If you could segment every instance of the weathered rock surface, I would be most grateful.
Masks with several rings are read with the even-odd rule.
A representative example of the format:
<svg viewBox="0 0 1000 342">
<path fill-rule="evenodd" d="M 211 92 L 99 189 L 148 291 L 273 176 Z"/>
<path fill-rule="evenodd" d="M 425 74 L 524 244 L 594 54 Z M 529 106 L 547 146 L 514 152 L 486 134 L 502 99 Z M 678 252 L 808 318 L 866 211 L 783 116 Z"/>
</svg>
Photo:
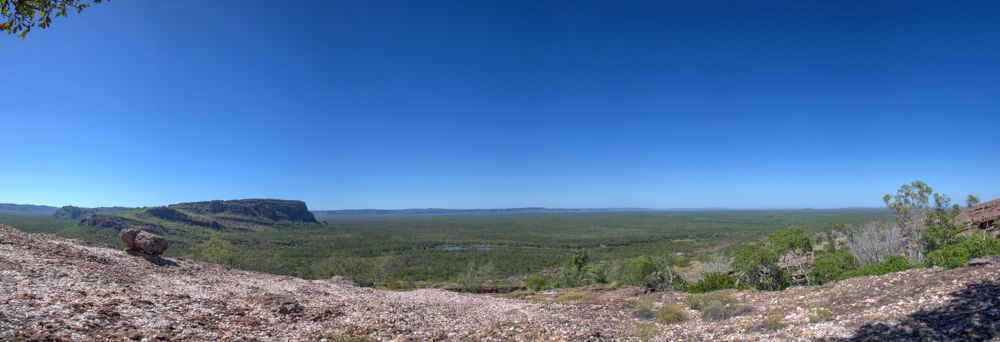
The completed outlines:
<svg viewBox="0 0 1000 342">
<path fill-rule="evenodd" d="M 963 235 L 968 235 L 980 232 L 984 232 L 1000 238 L 1000 198 L 963 209 L 956 219 L 959 222 L 965 226 Z"/>
<path fill-rule="evenodd" d="M 139 229 L 129 228 L 121 231 L 120 237 L 125 244 L 128 250 L 136 251 L 151 255 L 160 255 L 165 252 L 169 246 L 169 242 L 165 238 Z"/>
<path fill-rule="evenodd" d="M 596 294 L 593 301 L 560 303 L 502 298 L 495 296 L 457 293 L 433 289 L 396 292 L 357 287 L 341 279 L 314 281 L 235 270 L 223 266 L 178 259 L 173 267 L 162 267 L 118 250 L 47 235 L 31 235 L 0 225 L 0 340 L 70 340 L 74 341 L 135 340 L 231 340 L 255 341 L 335 339 L 350 334 L 380 341 L 590 341 L 608 340 L 638 341 L 640 336 L 657 341 L 969 340 L 987 340 L 1000 338 L 1000 265 L 994 263 L 951 270 L 919 269 L 876 277 L 863 277 L 817 287 L 796 287 L 780 292 L 741 291 L 735 295 L 755 310 L 750 314 L 719 321 L 704 321 L 691 309 L 692 321 L 662 326 L 644 314 L 634 319 L 626 302 L 637 297 L 654 301 L 653 307 L 681 303 L 686 294 L 674 292 L 648 292 L 630 288 L 597 287 L 571 290 Z M 784 325 L 766 328 L 765 316 L 779 315 Z"/>
</svg>

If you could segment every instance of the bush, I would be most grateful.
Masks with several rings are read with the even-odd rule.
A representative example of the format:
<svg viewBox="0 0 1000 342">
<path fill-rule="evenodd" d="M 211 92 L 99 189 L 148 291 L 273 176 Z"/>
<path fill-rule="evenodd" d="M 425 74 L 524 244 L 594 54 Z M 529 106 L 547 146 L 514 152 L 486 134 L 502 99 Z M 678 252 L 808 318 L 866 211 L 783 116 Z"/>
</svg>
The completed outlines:
<svg viewBox="0 0 1000 342">
<path fill-rule="evenodd" d="M 859 269 L 844 273 L 838 280 L 862 276 L 875 276 L 908 270 L 914 267 L 902 256 L 893 255 L 886 258 L 883 262 L 871 264 L 863 267 Z"/>
<path fill-rule="evenodd" d="M 725 304 L 718 302 L 710 302 L 701 310 L 703 320 L 710 321 L 716 321 L 728 319 L 734 317 L 748 314 L 753 311 L 751 307 L 747 305 L 737 303 Z"/>
<path fill-rule="evenodd" d="M 654 324 L 638 324 L 636 327 L 637 333 L 637 337 L 638 335 L 640 341 L 651 341 L 655 338 L 659 331 L 658 327 Z"/>
<path fill-rule="evenodd" d="M 762 330 L 769 331 L 779 330 L 788 325 L 784 320 L 784 316 L 780 314 L 773 314 L 765 317 L 764 319 L 758 327 Z"/>
<path fill-rule="evenodd" d="M 779 267 L 778 261 L 779 257 L 776 253 L 756 243 L 751 243 L 743 247 L 736 252 L 733 263 L 733 270 L 739 274 L 741 278 L 745 280 L 747 285 L 759 290 L 780 290 L 788 287 L 791 283 L 791 279 L 790 275 Z"/>
<path fill-rule="evenodd" d="M 826 254 L 816 260 L 811 270 L 812 276 L 812 281 L 816 284 L 822 284 L 837 280 L 844 274 L 858 268 L 857 262 L 853 255 L 846 251 L 835 251 Z"/>
<path fill-rule="evenodd" d="M 736 277 L 727 274 L 719 273 L 710 273 L 705 275 L 702 280 L 692 283 L 687 284 L 684 288 L 685 292 L 698 293 L 702 293 L 736 288 Z"/>
<path fill-rule="evenodd" d="M 970 259 L 981 257 L 1000 254 L 1000 239 L 995 238 L 985 234 L 977 234 L 962 239 L 952 244 L 944 246 L 928 254 L 924 261 L 930 266 L 938 266 L 950 268 L 963 267 Z"/>
<path fill-rule="evenodd" d="M 687 314 L 681 306 L 675 305 L 665 305 L 657 311 L 656 315 L 658 323 L 665 324 L 671 324 L 683 322 L 688 320 L 689 318 Z"/>
<path fill-rule="evenodd" d="M 647 286 L 647 281 L 650 277 L 658 269 L 655 263 L 649 256 L 638 256 L 621 265 L 615 270 L 613 280 L 620 284 L 625 284 L 642 287 Z"/>
<path fill-rule="evenodd" d="M 812 310 L 814 314 L 809 317 L 809 323 L 817 323 L 824 322 L 832 320 L 834 316 L 833 312 L 825 308 L 821 307 L 817 307 Z"/>
<path fill-rule="evenodd" d="M 701 311 L 709 302 L 719 302 L 725 304 L 739 303 L 738 301 L 733 295 L 733 291 L 720 291 L 701 294 L 694 294 L 688 295 L 685 299 L 685 303 L 692 309 Z"/>
<path fill-rule="evenodd" d="M 527 288 L 533 291 L 538 291 L 543 289 L 547 286 L 547 282 L 544 276 L 538 274 L 534 274 L 527 278 L 525 283 Z"/>
<path fill-rule="evenodd" d="M 949 217 L 947 221 L 931 224 L 924 228 L 921 234 L 919 241 L 924 250 L 929 253 L 950 244 L 956 242 L 956 236 L 963 228 L 952 223 Z"/>
<path fill-rule="evenodd" d="M 710 293 L 689 295 L 685 300 L 689 307 L 700 311 L 704 320 L 709 321 L 713 321 L 724 320 L 733 317 L 748 314 L 752 312 L 752 308 L 747 305 L 741 303 L 728 291 L 722 291 Z"/>
</svg>

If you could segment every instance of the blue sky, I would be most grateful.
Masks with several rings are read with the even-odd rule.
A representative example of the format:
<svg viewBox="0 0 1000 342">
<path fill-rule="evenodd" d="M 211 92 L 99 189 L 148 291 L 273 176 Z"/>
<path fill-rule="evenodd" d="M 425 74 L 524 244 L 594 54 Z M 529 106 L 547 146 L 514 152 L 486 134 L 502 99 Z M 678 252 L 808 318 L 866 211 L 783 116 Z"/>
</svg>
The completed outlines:
<svg viewBox="0 0 1000 342">
<path fill-rule="evenodd" d="M 0 202 L 64 205 L 155 205 L 194 200 L 263 197 L 302 199 L 313 208 L 651 207 L 812 208 L 880 205 L 881 195 L 917 178 L 958 199 L 971 192 L 986 199 L 1000 196 L 1000 3 L 897 1 L 762 1 L 606 2 L 576 1 L 296 1 L 277 5 L 272 1 L 188 1 L 113 1 L 54 22 L 53 28 L 33 31 L 26 41 L 0 36 L 0 82 Z"/>
</svg>

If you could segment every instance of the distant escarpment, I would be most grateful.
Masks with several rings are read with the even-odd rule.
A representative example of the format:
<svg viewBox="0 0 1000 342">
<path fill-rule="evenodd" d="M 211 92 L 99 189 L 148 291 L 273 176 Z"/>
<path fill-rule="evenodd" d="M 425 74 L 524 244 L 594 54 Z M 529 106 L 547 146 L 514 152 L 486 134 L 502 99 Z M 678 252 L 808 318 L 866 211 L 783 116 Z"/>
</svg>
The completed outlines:
<svg viewBox="0 0 1000 342">
<path fill-rule="evenodd" d="M 158 234 L 166 234 L 165 226 L 154 223 L 127 217 L 117 216 L 106 214 L 94 214 L 79 221 L 80 226 L 99 228 L 106 228 L 118 231 L 130 228 L 137 228 Z"/>
<path fill-rule="evenodd" d="M 265 218 L 272 221 L 287 221 L 317 223 L 315 216 L 308 209 L 305 203 L 301 201 L 291 200 L 263 199 L 244 199 L 242 200 L 219 200 L 173 204 L 168 207 L 204 214 L 216 214 L 223 215 L 230 214 L 240 217 Z"/>
<path fill-rule="evenodd" d="M 267 199 L 244 199 L 236 200 L 181 203 L 158 207 L 132 209 L 109 213 L 91 213 L 80 221 L 78 225 L 85 228 L 122 230 L 128 228 L 139 228 L 158 234 L 170 236 L 189 235 L 185 233 L 208 233 L 225 230 L 252 230 L 256 231 L 286 229 L 315 226 L 318 222 L 302 201 Z"/>
<path fill-rule="evenodd" d="M 133 208 L 121 207 L 106 207 L 88 208 L 72 206 L 64 206 L 54 211 L 53 216 L 58 218 L 75 219 L 82 219 L 98 213 L 110 213 L 127 211 Z"/>
<path fill-rule="evenodd" d="M 205 227 L 216 229 L 221 229 L 225 227 L 218 222 L 213 220 L 190 215 L 187 214 L 177 209 L 166 207 L 157 207 L 153 208 L 145 209 L 145 214 L 159 219 L 164 220 L 184 223 L 189 225 Z"/>
<path fill-rule="evenodd" d="M 0 203 L 0 214 L 32 215 L 51 215 L 57 208 L 48 206 L 38 205 L 17 204 L 5 203 Z"/>
</svg>

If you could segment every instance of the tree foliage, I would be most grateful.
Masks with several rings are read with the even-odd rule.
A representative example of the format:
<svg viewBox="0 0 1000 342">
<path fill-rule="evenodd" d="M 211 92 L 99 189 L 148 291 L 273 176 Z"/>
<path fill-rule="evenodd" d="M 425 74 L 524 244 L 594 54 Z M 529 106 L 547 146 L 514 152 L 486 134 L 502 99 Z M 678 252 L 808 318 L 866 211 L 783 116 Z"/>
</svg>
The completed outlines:
<svg viewBox="0 0 1000 342">
<path fill-rule="evenodd" d="M 954 243 L 942 247 L 928 254 L 925 262 L 931 266 L 940 266 L 950 268 L 954 268 L 964 266 L 970 259 L 975 258 L 993 255 L 1000 254 L 1000 239 L 995 238 L 983 233 L 966 237 Z"/>
<path fill-rule="evenodd" d="M 773 232 L 768 236 L 770 240 L 780 258 L 791 257 L 799 269 L 805 276 L 806 282 L 809 282 L 809 277 L 802 264 L 800 258 L 808 256 L 813 249 L 812 242 L 809 236 L 803 229 L 796 227 L 791 227 L 784 229 Z"/>
<path fill-rule="evenodd" d="M 738 274 L 738 278 L 743 281 L 746 285 L 759 290 L 780 290 L 785 288 L 790 285 L 791 278 L 785 271 L 780 268 L 778 254 L 771 250 L 757 243 L 752 243 L 744 246 L 735 253 L 732 269 Z"/>
<path fill-rule="evenodd" d="M 10 34 L 16 34 L 23 40 L 33 27 L 47 28 L 51 25 L 53 18 L 66 17 L 71 10 L 79 13 L 93 4 L 101 3 L 106 0 L 0 0 L 0 29 Z"/>
<path fill-rule="evenodd" d="M 843 274 L 856 269 L 858 265 L 856 260 L 852 254 L 847 251 L 835 251 L 825 254 L 817 259 L 812 268 L 812 282 L 816 284 L 823 284 L 834 281 L 841 278 Z"/>
<path fill-rule="evenodd" d="M 971 207 L 979 204 L 980 200 L 977 196 L 970 194 L 966 196 L 966 203 L 967 207 Z"/>
<path fill-rule="evenodd" d="M 885 194 L 883 200 L 887 207 L 896 215 L 898 224 L 903 230 L 904 235 L 912 235 L 920 226 L 924 220 L 933 191 L 929 185 L 922 181 L 916 180 L 909 184 L 905 184 L 900 187 L 895 195 Z"/>
</svg>

